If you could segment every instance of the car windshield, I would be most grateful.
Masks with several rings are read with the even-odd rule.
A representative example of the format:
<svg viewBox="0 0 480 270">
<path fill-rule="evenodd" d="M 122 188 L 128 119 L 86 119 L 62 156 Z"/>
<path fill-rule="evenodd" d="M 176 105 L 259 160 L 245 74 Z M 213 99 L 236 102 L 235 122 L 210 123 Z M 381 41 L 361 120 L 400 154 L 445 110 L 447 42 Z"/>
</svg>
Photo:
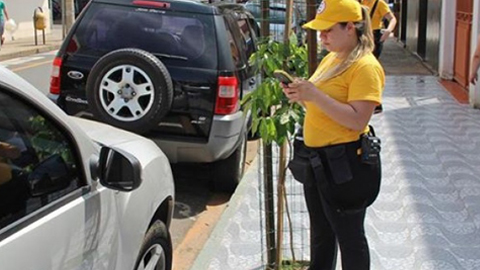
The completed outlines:
<svg viewBox="0 0 480 270">
<path fill-rule="evenodd" d="M 185 65 L 185 61 L 189 61 L 189 66 L 201 68 L 211 68 L 216 66 L 217 59 L 213 17 L 205 15 L 167 11 L 146 8 L 121 6 L 93 3 L 90 7 L 77 28 L 73 39 L 76 49 L 75 53 L 89 55 L 96 54 L 101 55 L 122 48 L 139 48 L 152 53 L 170 65 Z"/>
</svg>

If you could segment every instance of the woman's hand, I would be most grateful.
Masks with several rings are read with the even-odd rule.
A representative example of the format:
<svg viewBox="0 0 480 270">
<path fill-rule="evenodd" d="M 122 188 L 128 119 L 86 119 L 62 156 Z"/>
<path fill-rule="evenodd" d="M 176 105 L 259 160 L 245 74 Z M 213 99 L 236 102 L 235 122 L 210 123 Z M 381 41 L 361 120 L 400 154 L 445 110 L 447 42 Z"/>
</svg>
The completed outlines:
<svg viewBox="0 0 480 270">
<path fill-rule="evenodd" d="M 381 42 L 384 42 L 385 41 L 390 37 L 391 31 L 390 31 L 387 29 L 385 29 L 380 39 Z"/>
<path fill-rule="evenodd" d="M 291 102 L 298 102 L 302 103 L 305 101 L 314 101 L 320 93 L 314 85 L 310 82 L 306 80 L 297 78 L 294 82 L 289 84 L 288 86 L 283 84 L 282 87 L 284 93 Z"/>
<path fill-rule="evenodd" d="M 15 159 L 20 157 L 21 156 L 21 152 L 19 148 L 11 144 L 3 142 L 0 142 L 0 157 L 2 157 L 10 159 Z"/>
</svg>

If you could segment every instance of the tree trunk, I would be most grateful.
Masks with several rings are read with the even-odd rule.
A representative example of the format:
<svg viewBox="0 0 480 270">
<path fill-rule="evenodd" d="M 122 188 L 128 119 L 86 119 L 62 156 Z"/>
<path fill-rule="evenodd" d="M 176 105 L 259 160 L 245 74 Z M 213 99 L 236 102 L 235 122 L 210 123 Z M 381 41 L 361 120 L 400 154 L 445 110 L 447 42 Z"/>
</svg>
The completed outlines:
<svg viewBox="0 0 480 270">
<path fill-rule="evenodd" d="M 63 0 L 62 7 L 62 20 L 63 30 L 64 38 L 66 35 L 70 30 L 75 20 L 74 7 L 74 0 Z"/>
</svg>

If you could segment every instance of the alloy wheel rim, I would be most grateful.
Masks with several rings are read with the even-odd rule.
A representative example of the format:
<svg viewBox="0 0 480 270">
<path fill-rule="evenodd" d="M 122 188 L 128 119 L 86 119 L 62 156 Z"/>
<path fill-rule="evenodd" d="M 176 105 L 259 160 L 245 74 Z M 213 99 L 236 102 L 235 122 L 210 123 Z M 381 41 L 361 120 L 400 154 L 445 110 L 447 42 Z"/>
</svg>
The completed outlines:
<svg viewBox="0 0 480 270">
<path fill-rule="evenodd" d="M 129 122 L 138 120 L 145 116 L 152 108 L 155 96 L 153 83 L 148 75 L 141 69 L 132 65 L 119 65 L 109 70 L 102 78 L 100 84 L 99 99 L 103 110 L 113 118 L 120 121 Z"/>
<path fill-rule="evenodd" d="M 153 245 L 143 254 L 142 258 L 139 263 L 137 270 L 165 270 L 166 268 L 166 258 L 165 253 L 161 245 L 159 244 L 154 244 L 156 245 Z"/>
</svg>

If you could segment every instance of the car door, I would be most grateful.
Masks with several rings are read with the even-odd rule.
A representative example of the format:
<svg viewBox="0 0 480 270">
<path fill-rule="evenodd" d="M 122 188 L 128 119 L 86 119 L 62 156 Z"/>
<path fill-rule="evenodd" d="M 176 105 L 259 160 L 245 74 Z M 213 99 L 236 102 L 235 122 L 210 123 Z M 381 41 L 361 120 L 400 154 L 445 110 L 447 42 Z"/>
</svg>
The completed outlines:
<svg viewBox="0 0 480 270">
<path fill-rule="evenodd" d="M 112 191 L 102 188 L 90 180 L 90 175 L 86 175 L 82 160 L 87 159 L 97 150 L 93 147 L 85 147 L 84 140 L 79 144 L 76 139 L 79 135 L 74 134 L 56 117 L 50 114 L 39 105 L 24 97 L 16 91 L 0 83 L 0 270 L 56 269 L 60 270 L 75 269 L 114 269 L 117 253 L 117 213 Z"/>
<path fill-rule="evenodd" d="M 257 52 L 257 45 L 258 35 L 257 31 L 258 27 L 257 23 L 255 22 L 253 18 L 250 18 L 245 14 L 236 21 L 242 33 L 243 41 L 245 50 L 245 55 L 247 66 L 248 87 L 248 91 L 253 91 L 258 87 L 261 77 L 257 67 L 251 65 L 249 60 L 253 53 Z"/>
<path fill-rule="evenodd" d="M 242 86 L 242 97 L 249 92 L 254 90 L 257 88 L 258 82 L 260 79 L 260 75 L 256 67 L 250 65 L 249 60 L 251 56 L 257 49 L 257 37 L 254 30 L 252 27 L 253 19 L 248 17 L 246 13 L 236 12 L 236 28 L 238 28 L 240 34 L 238 38 L 239 47 L 242 53 L 242 57 L 245 68 L 245 75 L 246 77 Z"/>
</svg>

